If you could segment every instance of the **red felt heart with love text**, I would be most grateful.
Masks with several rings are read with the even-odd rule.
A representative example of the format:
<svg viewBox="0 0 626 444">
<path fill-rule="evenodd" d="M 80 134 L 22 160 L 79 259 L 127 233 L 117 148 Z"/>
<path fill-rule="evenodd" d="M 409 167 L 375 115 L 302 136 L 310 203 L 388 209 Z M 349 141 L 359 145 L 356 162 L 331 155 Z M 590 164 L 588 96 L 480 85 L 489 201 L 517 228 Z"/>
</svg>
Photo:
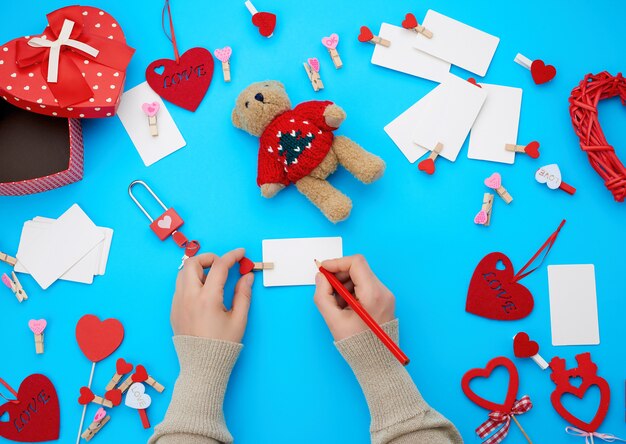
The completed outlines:
<svg viewBox="0 0 626 444">
<path fill-rule="evenodd" d="M 542 60 L 538 59 L 532 62 L 531 67 L 531 73 L 533 80 L 536 84 L 543 84 L 548 82 L 553 79 L 556 75 L 556 68 L 551 65 L 546 65 Z"/>
<path fill-rule="evenodd" d="M 521 332 L 516 334 L 513 341 L 514 355 L 519 358 L 529 358 L 538 354 L 539 352 L 539 346 L 537 342 L 530 340 L 529 336 L 526 332 Z"/>
<path fill-rule="evenodd" d="M 118 348 L 122 341 L 124 336 L 124 329 L 119 320 L 111 318 L 100 322 L 98 317 L 94 315 L 84 315 L 78 322 L 76 328 L 76 339 L 81 350 L 90 361 L 94 362 L 98 362 L 104 359 L 110 355 Z"/>
<path fill-rule="evenodd" d="M 418 23 L 415 16 L 411 13 L 406 13 L 405 18 L 401 23 L 403 28 L 408 29 L 413 29 L 417 27 Z"/>
<path fill-rule="evenodd" d="M 120 375 L 124 375 L 131 372 L 133 369 L 133 364 L 126 362 L 123 358 L 119 358 L 116 362 L 116 373 Z"/>
<path fill-rule="evenodd" d="M 107 391 L 105 394 L 105 399 L 111 401 L 114 407 L 120 405 L 122 400 L 122 393 L 120 389 L 114 389 Z"/>
<path fill-rule="evenodd" d="M 178 64 L 175 60 L 167 59 L 160 59 L 152 62 L 146 69 L 146 79 L 151 88 L 162 98 L 187 110 L 195 111 L 203 99 L 211 83 L 214 70 L 214 60 L 210 52 L 203 48 L 197 47 L 189 50 L 180 56 Z M 163 67 L 162 73 L 154 71 Z"/>
<path fill-rule="evenodd" d="M 478 368 L 472 369 L 465 373 L 461 381 L 462 389 L 466 396 L 473 402 L 479 406 L 491 411 L 510 412 L 512 407 L 515 402 L 519 385 L 519 376 L 514 363 L 508 358 L 502 356 L 495 358 L 488 362 L 485 368 Z M 500 404 L 487 400 L 475 393 L 470 387 L 471 381 L 476 378 L 489 378 L 493 371 L 498 367 L 502 367 L 506 369 L 509 375 L 507 393 L 504 402 Z"/>
<path fill-rule="evenodd" d="M 513 265 L 507 256 L 499 252 L 493 252 L 484 257 L 477 266 L 471 279 L 466 300 L 466 311 L 486 318 L 498 320 L 516 320 L 521 319 L 529 315 L 533 308 L 534 302 L 532 295 L 528 289 L 517 282 L 513 282 L 514 276 Z M 501 261 L 505 269 L 498 269 L 497 265 Z"/>
<path fill-rule="evenodd" d="M 261 35 L 265 37 L 269 37 L 273 34 L 276 24 L 276 15 L 268 12 L 256 12 L 252 17 L 252 23 L 258 28 Z"/>
<path fill-rule="evenodd" d="M 10 401 L 0 406 L 0 418 L 6 413 L 10 416 L 8 421 L 0 421 L 0 437 L 19 442 L 37 442 L 57 440 L 59 438 L 60 422 L 59 400 L 55 389 L 51 381 L 45 376 L 41 374 L 32 374 L 22 381 L 17 393 L 16 402 Z"/>
<path fill-rule="evenodd" d="M 78 403 L 82 405 L 85 405 L 90 403 L 95 397 L 95 396 L 90 388 L 85 386 L 80 388 L 80 394 L 78 399 Z"/>
<path fill-rule="evenodd" d="M 525 154 L 529 155 L 531 158 L 535 159 L 539 157 L 539 149 L 540 145 L 538 141 L 533 141 L 531 142 L 525 146 L 524 150 Z"/>
<path fill-rule="evenodd" d="M 254 267 L 254 262 L 249 259 L 245 257 L 239 261 L 239 271 L 241 275 L 243 275 L 253 271 Z"/>
<path fill-rule="evenodd" d="M 435 165 L 433 159 L 429 158 L 422 160 L 418 165 L 418 169 L 430 175 L 434 174 L 435 170 Z"/>
<path fill-rule="evenodd" d="M 148 379 L 149 375 L 148 375 L 147 371 L 143 365 L 137 365 L 135 372 L 132 376 L 131 378 L 133 382 L 144 382 Z"/>
<path fill-rule="evenodd" d="M 361 26 L 360 31 L 358 38 L 359 42 L 368 42 L 372 40 L 374 36 L 371 30 L 366 26 Z"/>
</svg>

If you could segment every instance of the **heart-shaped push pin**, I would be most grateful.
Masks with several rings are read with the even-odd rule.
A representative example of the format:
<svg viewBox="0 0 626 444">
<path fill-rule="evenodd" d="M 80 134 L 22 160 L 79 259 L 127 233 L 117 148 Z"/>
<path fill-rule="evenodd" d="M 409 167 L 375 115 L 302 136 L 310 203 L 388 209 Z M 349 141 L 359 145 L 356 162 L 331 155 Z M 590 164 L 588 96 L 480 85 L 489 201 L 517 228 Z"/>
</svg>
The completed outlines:
<svg viewBox="0 0 626 444">
<path fill-rule="evenodd" d="M 357 39 L 361 42 L 369 42 L 369 43 L 381 45 L 385 47 L 389 47 L 391 43 L 390 41 L 374 35 L 370 29 L 366 26 L 361 26 L 360 31 Z"/>
<path fill-rule="evenodd" d="M 576 189 L 570 185 L 562 181 L 560 169 L 557 164 L 551 164 L 542 167 L 537 170 L 535 176 L 536 181 L 542 184 L 546 184 L 551 190 L 560 189 L 572 195 L 576 192 Z"/>
<path fill-rule="evenodd" d="M 249 0 L 245 2 L 246 9 L 247 8 L 252 16 L 252 21 L 253 25 L 257 27 L 261 35 L 268 38 L 272 36 L 275 29 L 276 23 L 276 15 L 268 12 L 259 12 Z"/>
<path fill-rule="evenodd" d="M 441 143 L 437 143 L 435 147 L 431 152 L 427 158 L 423 160 L 418 163 L 418 169 L 430 175 L 434 174 L 435 170 L 435 161 L 443 149 L 443 145 Z"/>
<path fill-rule="evenodd" d="M 484 181 L 484 184 L 488 187 L 495 190 L 500 197 L 508 204 L 512 203 L 513 198 L 508 192 L 502 185 L 502 181 L 500 173 L 495 172 Z"/>
<path fill-rule="evenodd" d="M 506 151 L 523 153 L 534 159 L 538 158 L 540 154 L 539 153 L 539 149 L 540 145 L 538 141 L 533 141 L 526 145 L 506 144 L 505 143 L 505 147 Z"/>
<path fill-rule="evenodd" d="M 428 30 L 423 26 L 419 25 L 415 16 L 411 13 L 407 13 L 404 19 L 401 24 L 403 28 L 410 30 L 423 35 L 427 38 L 431 39 L 433 36 L 432 32 Z"/>
<path fill-rule="evenodd" d="M 330 55 L 334 65 L 336 69 L 340 69 L 343 65 L 337 49 L 336 49 L 339 42 L 339 38 L 338 34 L 334 33 L 329 36 L 322 38 L 321 41 L 324 47 L 326 47 Z"/>
</svg>

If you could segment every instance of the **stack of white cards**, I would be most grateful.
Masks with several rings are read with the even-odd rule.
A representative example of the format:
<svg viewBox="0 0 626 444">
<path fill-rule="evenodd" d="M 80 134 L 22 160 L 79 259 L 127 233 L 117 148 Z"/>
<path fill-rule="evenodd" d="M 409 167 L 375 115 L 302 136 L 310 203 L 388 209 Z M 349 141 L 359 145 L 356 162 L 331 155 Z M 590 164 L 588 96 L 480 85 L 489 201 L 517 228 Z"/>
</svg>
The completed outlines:
<svg viewBox="0 0 626 444">
<path fill-rule="evenodd" d="M 38 217 L 24 223 L 17 255 L 18 262 L 14 271 L 32 275 L 42 289 L 46 289 L 58 279 L 82 283 L 91 284 L 95 275 L 103 275 L 105 271 L 113 234 L 113 230 L 109 228 L 97 227 L 78 205 L 74 205 L 57 219 Z"/>
</svg>

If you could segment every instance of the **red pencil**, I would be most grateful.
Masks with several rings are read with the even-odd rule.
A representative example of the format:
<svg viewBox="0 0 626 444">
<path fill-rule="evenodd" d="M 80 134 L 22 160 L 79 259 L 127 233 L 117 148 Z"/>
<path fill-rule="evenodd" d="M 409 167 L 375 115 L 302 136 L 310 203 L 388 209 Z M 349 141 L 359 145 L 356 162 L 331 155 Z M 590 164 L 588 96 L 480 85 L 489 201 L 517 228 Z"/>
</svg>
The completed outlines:
<svg viewBox="0 0 626 444">
<path fill-rule="evenodd" d="M 335 290 L 357 314 L 381 341 L 393 354 L 401 364 L 406 366 L 411 361 L 402 351 L 399 347 L 386 333 L 371 316 L 361 305 L 358 301 L 345 287 L 334 274 L 322 267 L 320 261 L 314 260 L 320 272 L 324 275 Z"/>
</svg>

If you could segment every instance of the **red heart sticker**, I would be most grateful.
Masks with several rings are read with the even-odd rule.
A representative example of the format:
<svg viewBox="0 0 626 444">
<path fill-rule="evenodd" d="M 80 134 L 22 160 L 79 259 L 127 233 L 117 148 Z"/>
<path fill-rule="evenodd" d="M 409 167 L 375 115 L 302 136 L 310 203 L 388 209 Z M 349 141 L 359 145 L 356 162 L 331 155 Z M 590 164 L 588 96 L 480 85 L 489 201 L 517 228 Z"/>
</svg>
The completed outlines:
<svg viewBox="0 0 626 444">
<path fill-rule="evenodd" d="M 249 259 L 245 257 L 239 261 L 239 271 L 241 275 L 244 275 L 248 273 L 253 271 L 254 266 L 254 262 Z"/>
<path fill-rule="evenodd" d="M 0 421 L 0 437 L 19 442 L 37 442 L 57 440 L 59 438 L 60 422 L 59 400 L 55 388 L 50 380 L 42 374 L 32 374 L 22 381 L 17 393 L 16 402 L 10 401 L 0 406 L 0 418 L 6 413 L 10 416 L 8 421 Z"/>
<path fill-rule="evenodd" d="M 519 385 L 519 377 L 516 366 L 510 359 L 501 356 L 495 358 L 488 362 L 485 368 L 480 368 L 472 369 L 465 373 L 461 382 L 463 393 L 473 402 L 479 406 L 491 411 L 509 412 L 515 402 Z M 493 371 L 498 367 L 502 367 L 506 369 L 509 375 L 508 387 L 506 397 L 503 403 L 499 404 L 485 399 L 474 392 L 470 387 L 471 381 L 476 378 L 489 378 Z"/>
<path fill-rule="evenodd" d="M 261 35 L 265 37 L 271 37 L 274 31 L 276 24 L 276 15 L 268 12 L 256 12 L 252 17 L 252 23 L 258 28 Z"/>
<path fill-rule="evenodd" d="M 374 36 L 370 29 L 366 26 L 361 26 L 360 28 L 360 32 L 358 38 L 359 42 L 368 42 L 372 40 Z"/>
<path fill-rule="evenodd" d="M 551 65 L 546 65 L 542 60 L 538 59 L 532 62 L 531 67 L 531 74 L 533 79 L 536 84 L 543 84 L 548 82 L 553 79 L 556 75 L 556 68 Z"/>
<path fill-rule="evenodd" d="M 530 340 L 529 336 L 526 332 L 521 332 L 516 334 L 513 341 L 514 355 L 519 358 L 529 358 L 538 354 L 539 352 L 539 346 L 537 342 Z"/>
<path fill-rule="evenodd" d="M 105 394 L 105 399 L 111 401 L 114 407 L 120 405 L 122 400 L 122 393 L 120 389 L 114 389 L 107 391 Z"/>
<path fill-rule="evenodd" d="M 119 358 L 116 362 L 116 373 L 120 375 L 123 375 L 129 373 L 133 370 L 133 364 L 126 362 L 123 358 Z"/>
<path fill-rule="evenodd" d="M 147 371 L 143 365 L 137 365 L 136 368 L 135 372 L 132 376 L 132 381 L 135 382 L 144 382 L 148 379 L 148 375 Z"/>
<path fill-rule="evenodd" d="M 539 157 L 539 149 L 540 145 L 538 141 L 533 141 L 526 145 L 526 146 L 524 150 L 525 154 L 529 155 L 531 158 L 535 159 Z"/>
<path fill-rule="evenodd" d="M 471 279 L 468 291 L 466 305 L 466 311 L 486 318 L 498 320 L 515 320 L 524 318 L 532 311 L 534 304 L 533 296 L 528 289 L 517 282 L 513 282 L 514 274 L 513 265 L 507 256 L 499 252 L 493 252 L 484 257 L 477 266 Z M 505 269 L 498 269 L 497 265 L 501 261 Z"/>
<path fill-rule="evenodd" d="M 89 387 L 81 387 L 80 390 L 80 395 L 78 399 L 78 403 L 82 405 L 85 405 L 90 403 L 95 397 L 95 396 Z"/>
<path fill-rule="evenodd" d="M 187 110 L 195 111 L 203 99 L 211 83 L 214 69 L 214 60 L 210 52 L 203 48 L 197 47 L 189 50 L 180 56 L 178 64 L 175 60 L 167 59 L 160 59 L 152 62 L 146 69 L 146 79 L 151 88 L 162 98 Z M 159 74 L 155 70 L 163 67 L 163 72 Z"/>
<path fill-rule="evenodd" d="M 435 171 L 435 165 L 433 159 L 429 158 L 422 160 L 418 165 L 418 169 L 430 175 L 432 175 Z"/>
<path fill-rule="evenodd" d="M 408 29 L 413 29 L 417 27 L 418 23 L 415 17 L 412 13 L 406 13 L 405 18 L 402 22 L 402 27 Z"/>
<path fill-rule="evenodd" d="M 76 328 L 76 339 L 81 350 L 90 361 L 94 362 L 98 362 L 104 359 L 110 355 L 118 348 L 122 341 L 124 336 L 124 329 L 119 320 L 111 318 L 101 322 L 95 315 L 84 315 L 78 322 Z"/>
</svg>

